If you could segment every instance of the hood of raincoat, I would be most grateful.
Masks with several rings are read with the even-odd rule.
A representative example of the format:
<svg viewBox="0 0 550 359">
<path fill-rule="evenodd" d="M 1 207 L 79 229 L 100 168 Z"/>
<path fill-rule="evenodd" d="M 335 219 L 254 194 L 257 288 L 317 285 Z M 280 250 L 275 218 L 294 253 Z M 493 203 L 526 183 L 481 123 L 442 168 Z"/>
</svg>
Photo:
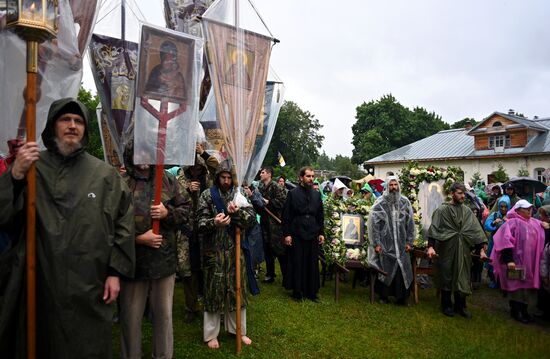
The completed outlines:
<svg viewBox="0 0 550 359">
<path fill-rule="evenodd" d="M 148 175 L 143 174 L 137 171 L 136 166 L 133 159 L 134 151 L 134 140 L 130 139 L 127 143 L 124 150 L 123 157 L 124 164 L 125 166 L 126 174 L 133 178 L 145 180 L 151 178 L 154 172 L 154 166 L 150 166 Z"/>
<path fill-rule="evenodd" d="M 374 194 L 374 192 L 370 185 L 367 183 L 365 183 L 361 189 L 361 192 L 367 192 L 367 191 L 371 193 L 372 194 Z"/>
<path fill-rule="evenodd" d="M 501 203 L 505 203 L 506 205 L 508 210 L 510 210 L 511 206 L 510 198 L 507 196 L 502 196 L 498 201 L 498 210 L 500 210 L 500 205 Z"/>
<path fill-rule="evenodd" d="M 183 167 L 184 169 L 184 174 L 187 179 L 196 179 L 202 176 L 206 176 L 208 173 L 208 169 L 205 161 L 201 156 L 197 154 L 195 157 L 195 164 L 192 166 L 187 166 Z M 194 176 L 191 172 L 192 168 L 196 166 L 200 168 L 200 172 L 198 176 Z"/>
<path fill-rule="evenodd" d="M 169 173 L 175 177 L 177 177 L 178 173 L 178 172 L 180 168 L 179 166 L 176 166 L 172 167 L 166 170 Z"/>
<path fill-rule="evenodd" d="M 63 98 L 52 103 L 49 110 L 46 124 L 41 136 L 43 143 L 48 150 L 57 151 L 57 146 L 55 142 L 55 121 L 62 115 L 68 113 L 78 114 L 85 120 L 85 127 L 83 137 L 81 142 L 82 148 L 86 148 L 89 140 L 88 128 L 89 126 L 89 116 L 86 106 L 79 101 L 73 98 Z"/>
<path fill-rule="evenodd" d="M 401 188 L 399 180 L 397 176 L 388 176 L 386 179 L 385 184 L 386 184 L 384 188 L 383 196 L 389 196 L 390 192 L 389 191 L 389 182 L 395 180 L 398 184 L 398 192 L 397 192 L 400 197 L 401 193 Z"/>
</svg>

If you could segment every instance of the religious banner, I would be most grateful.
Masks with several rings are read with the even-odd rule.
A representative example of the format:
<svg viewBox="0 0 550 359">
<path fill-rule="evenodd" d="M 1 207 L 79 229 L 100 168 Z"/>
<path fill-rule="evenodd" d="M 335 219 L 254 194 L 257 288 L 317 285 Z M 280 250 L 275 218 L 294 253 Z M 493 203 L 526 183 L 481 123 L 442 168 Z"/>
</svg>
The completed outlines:
<svg viewBox="0 0 550 359">
<path fill-rule="evenodd" d="M 122 153 L 118 153 L 119 150 L 113 140 L 113 137 L 109 128 L 109 122 L 107 114 L 102 110 L 100 105 L 96 110 L 100 135 L 104 154 L 104 161 L 117 168 L 121 168 L 123 166 Z"/>
<path fill-rule="evenodd" d="M 102 135 L 111 137 L 110 141 L 102 143 L 113 144 L 119 157 L 119 162 L 122 162 L 122 154 L 126 136 L 133 120 L 135 93 L 135 85 L 137 69 L 138 47 L 137 43 L 126 41 L 116 38 L 94 34 L 89 45 L 90 53 L 90 61 L 93 75 L 105 118 L 106 131 Z M 114 153 L 108 150 L 104 147 L 104 151 Z"/>
<path fill-rule="evenodd" d="M 263 119 L 260 121 L 252 156 L 246 173 L 245 179 L 249 184 L 254 179 L 262 164 L 270 144 L 277 122 L 279 112 L 283 102 L 284 90 L 284 85 L 280 82 L 267 81 L 265 92 Z"/>
<path fill-rule="evenodd" d="M 236 170 L 238 183 L 242 183 L 245 176 L 254 151 L 257 135 L 263 119 L 263 109 L 269 61 L 271 50 L 272 38 L 205 17 L 203 19 L 204 30 L 208 43 L 208 54 L 210 72 L 215 95 L 217 112 L 222 140 L 233 160 Z"/>
<path fill-rule="evenodd" d="M 202 38 L 202 33 L 200 23 L 198 17 L 202 15 L 215 0 L 164 0 L 164 4 L 166 25 L 168 28 Z"/>
<path fill-rule="evenodd" d="M 195 140 L 198 123 L 199 77 L 203 54 L 203 40 L 186 34 L 143 24 L 141 33 L 137 90 L 136 115 L 134 125 L 134 160 L 136 164 L 159 164 L 192 165 L 195 160 Z"/>
<path fill-rule="evenodd" d="M 98 5 L 98 1 L 88 1 L 86 6 L 82 6 L 73 14 L 72 6 L 77 1 L 59 0 L 58 35 L 56 39 L 39 44 L 37 84 L 36 127 L 38 142 L 41 142 L 40 135 L 45 125 L 49 108 L 52 102 L 61 98 L 70 97 L 76 97 L 82 80 L 82 62 L 83 54 L 81 50 L 89 39 L 90 30 L 96 16 Z M 27 49 L 26 42 L 19 37 L 11 30 L 0 30 L 0 109 L 0 157 L 8 152 L 8 140 L 26 137 L 25 119 L 26 115 L 24 93 L 26 85 L 26 63 Z M 79 32 L 75 28 L 75 23 L 79 24 Z"/>
<path fill-rule="evenodd" d="M 418 185 L 418 200 L 421 226 L 423 233 L 423 238 L 427 238 L 429 228 L 431 224 L 432 213 L 444 202 L 446 198 L 444 188 L 445 180 L 438 180 L 440 181 L 428 182 L 423 182 Z"/>
</svg>

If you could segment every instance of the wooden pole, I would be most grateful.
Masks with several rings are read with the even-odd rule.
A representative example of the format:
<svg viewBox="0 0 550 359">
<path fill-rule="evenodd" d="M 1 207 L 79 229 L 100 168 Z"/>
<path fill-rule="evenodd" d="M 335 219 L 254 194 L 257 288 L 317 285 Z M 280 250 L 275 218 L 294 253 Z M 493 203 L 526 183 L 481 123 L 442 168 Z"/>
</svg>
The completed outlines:
<svg viewBox="0 0 550 359">
<path fill-rule="evenodd" d="M 36 206 L 36 169 L 35 164 L 32 164 L 26 176 L 27 180 L 27 205 L 26 212 L 27 216 L 26 241 L 26 268 L 27 290 L 27 358 L 32 359 L 36 358 Z M 36 113 L 37 91 L 36 87 L 38 67 L 38 41 L 27 41 L 27 82 L 25 100 L 26 104 L 26 142 L 36 142 Z"/>
<path fill-rule="evenodd" d="M 241 353 L 242 344 L 241 323 L 241 261 L 240 263 L 241 251 L 240 245 L 241 237 L 241 233 L 240 228 L 236 226 L 235 237 L 235 246 L 236 280 L 236 353 L 239 354 Z"/>
<path fill-rule="evenodd" d="M 167 125 L 170 118 L 168 111 L 168 101 L 162 101 L 161 103 L 160 116 L 158 117 L 159 123 L 157 142 L 157 152 L 155 176 L 155 188 L 153 204 L 155 205 L 159 205 L 161 201 L 162 187 L 162 182 L 164 169 Z M 160 234 L 160 219 L 153 219 L 152 228 L 154 234 Z"/>
</svg>

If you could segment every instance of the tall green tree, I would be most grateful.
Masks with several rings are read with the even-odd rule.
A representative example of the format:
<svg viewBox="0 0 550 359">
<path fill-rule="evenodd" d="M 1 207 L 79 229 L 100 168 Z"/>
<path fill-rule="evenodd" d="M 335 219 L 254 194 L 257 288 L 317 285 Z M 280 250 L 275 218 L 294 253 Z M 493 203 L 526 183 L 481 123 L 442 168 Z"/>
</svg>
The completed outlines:
<svg viewBox="0 0 550 359">
<path fill-rule="evenodd" d="M 400 104 L 390 93 L 389 95 L 382 96 L 379 100 L 361 104 L 356 108 L 356 122 L 352 127 L 354 148 L 352 159 L 353 163 L 360 164 L 369 159 L 429 136 L 439 131 L 449 129 L 449 125 L 443 121 L 441 117 L 420 107 L 416 107 L 412 110 Z"/>
<path fill-rule="evenodd" d="M 293 169 L 297 170 L 303 166 L 312 164 L 317 160 L 324 136 L 320 135 L 319 130 L 323 127 L 310 111 L 303 111 L 295 102 L 289 101 L 285 101 L 281 108 L 275 130 L 265 158 L 263 164 L 264 165 L 276 167 L 279 165 L 277 156 L 279 151 L 282 154 L 289 169 Z M 289 173 L 288 168 L 284 173 Z"/>
<path fill-rule="evenodd" d="M 92 95 L 92 93 L 81 86 L 78 94 L 77 99 L 81 102 L 86 106 L 89 113 L 89 125 L 88 130 L 89 138 L 89 142 L 87 146 L 87 151 L 92 155 L 102 160 L 104 159 L 102 142 L 101 140 L 98 122 L 96 112 L 96 108 L 100 100 L 98 95 Z"/>
</svg>

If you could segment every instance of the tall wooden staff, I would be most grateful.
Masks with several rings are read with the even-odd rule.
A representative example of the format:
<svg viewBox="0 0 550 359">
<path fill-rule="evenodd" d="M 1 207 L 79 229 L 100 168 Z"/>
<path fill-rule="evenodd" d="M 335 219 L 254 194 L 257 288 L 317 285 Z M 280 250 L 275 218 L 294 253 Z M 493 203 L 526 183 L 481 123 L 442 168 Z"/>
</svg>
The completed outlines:
<svg viewBox="0 0 550 359">
<path fill-rule="evenodd" d="M 27 42 L 27 80 L 25 93 L 26 123 L 26 142 L 36 142 L 36 113 L 37 91 L 38 55 L 38 44 L 57 35 L 58 0 L 43 0 L 41 1 L 30 1 L 6 2 L 7 27 L 13 27 L 21 38 Z M 36 358 L 36 218 L 36 169 L 33 163 L 27 174 L 27 202 L 26 213 L 27 217 L 26 238 L 26 268 L 27 290 L 27 358 Z"/>
</svg>

